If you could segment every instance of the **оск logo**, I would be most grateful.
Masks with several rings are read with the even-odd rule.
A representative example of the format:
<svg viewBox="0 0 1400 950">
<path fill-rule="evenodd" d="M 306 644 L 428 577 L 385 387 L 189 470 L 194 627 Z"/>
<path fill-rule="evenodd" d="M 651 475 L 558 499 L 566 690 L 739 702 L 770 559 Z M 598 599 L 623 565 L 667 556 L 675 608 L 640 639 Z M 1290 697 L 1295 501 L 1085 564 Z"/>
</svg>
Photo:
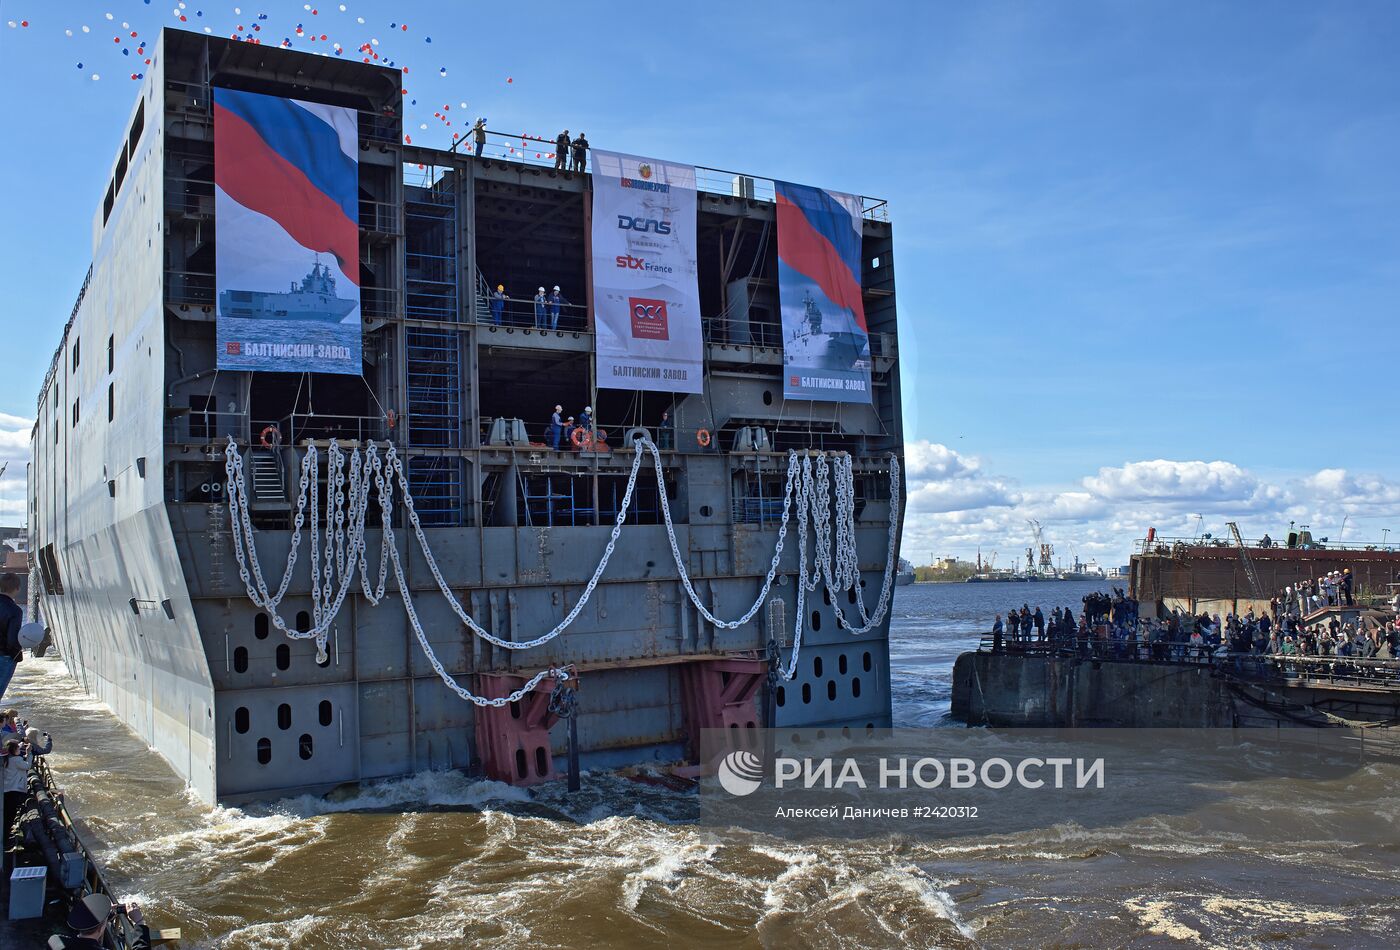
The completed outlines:
<svg viewBox="0 0 1400 950">
<path fill-rule="evenodd" d="M 751 794 L 760 787 L 763 774 L 762 763 L 758 756 L 748 751 L 739 750 L 730 753 L 724 757 L 717 770 L 717 778 L 722 788 L 732 795 L 742 797 Z"/>
<path fill-rule="evenodd" d="M 669 335 L 667 302 L 659 299 L 632 297 L 628 299 L 631 316 L 632 336 L 636 339 L 650 339 L 669 340 Z"/>
<path fill-rule="evenodd" d="M 644 163 L 639 166 L 638 171 L 639 176 L 644 180 L 650 179 L 652 174 L 652 170 L 649 164 Z"/>
</svg>

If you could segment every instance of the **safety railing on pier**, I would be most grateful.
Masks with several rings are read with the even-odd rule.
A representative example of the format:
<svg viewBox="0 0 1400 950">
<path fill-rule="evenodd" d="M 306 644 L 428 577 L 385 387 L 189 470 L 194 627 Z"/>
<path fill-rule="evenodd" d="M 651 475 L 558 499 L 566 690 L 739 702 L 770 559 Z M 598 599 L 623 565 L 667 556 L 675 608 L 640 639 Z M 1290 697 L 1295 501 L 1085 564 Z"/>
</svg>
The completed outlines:
<svg viewBox="0 0 1400 950">
<path fill-rule="evenodd" d="M 1400 544 L 1389 544 L 1373 542 L 1334 542 L 1325 537 L 1298 543 L 1290 547 L 1285 540 L 1264 537 L 1253 539 L 1243 539 L 1245 547 L 1251 550 L 1265 550 L 1278 549 L 1291 550 L 1377 552 L 1400 552 Z M 1185 549 L 1216 548 L 1227 550 L 1239 550 L 1233 539 L 1208 535 L 1189 538 L 1179 537 L 1156 536 L 1151 539 L 1139 539 L 1135 545 L 1135 554 L 1143 555 L 1170 556 Z"/>
<path fill-rule="evenodd" d="M 1175 665 L 1204 665 L 1221 672 L 1245 678 L 1272 678 L 1299 679 L 1328 684 L 1367 684 L 1400 689 L 1400 659 L 1351 656 L 1240 652 L 1187 642 L 1149 641 L 1091 637 L 1057 638 L 1030 641 L 1005 637 L 999 641 L 990 633 L 982 637 L 979 647 L 980 652 Z"/>
</svg>

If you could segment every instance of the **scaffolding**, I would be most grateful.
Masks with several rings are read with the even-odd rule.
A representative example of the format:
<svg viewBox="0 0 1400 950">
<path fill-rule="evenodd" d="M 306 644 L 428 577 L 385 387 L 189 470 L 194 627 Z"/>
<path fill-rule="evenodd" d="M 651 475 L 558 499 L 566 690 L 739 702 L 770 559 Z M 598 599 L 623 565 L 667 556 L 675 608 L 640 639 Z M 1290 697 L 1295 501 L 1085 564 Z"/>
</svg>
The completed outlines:
<svg viewBox="0 0 1400 950">
<path fill-rule="evenodd" d="M 454 175 L 445 175 L 429 187 L 405 187 L 405 224 L 406 315 L 411 318 L 457 323 L 459 319 L 457 277 L 457 213 L 453 190 Z"/>
</svg>

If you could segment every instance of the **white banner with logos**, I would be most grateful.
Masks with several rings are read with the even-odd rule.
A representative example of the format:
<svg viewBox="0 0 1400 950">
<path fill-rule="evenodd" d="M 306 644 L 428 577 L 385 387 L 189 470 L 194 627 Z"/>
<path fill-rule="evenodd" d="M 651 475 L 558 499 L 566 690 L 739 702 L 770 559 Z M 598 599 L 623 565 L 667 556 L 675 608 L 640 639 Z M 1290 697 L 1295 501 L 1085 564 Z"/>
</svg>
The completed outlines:
<svg viewBox="0 0 1400 950">
<path fill-rule="evenodd" d="M 593 164 L 592 233 L 593 312 L 596 335 L 597 387 L 603 388 L 690 393 L 703 392 L 703 347 L 697 273 L 697 213 L 695 167 L 593 149 L 591 157 Z"/>
</svg>

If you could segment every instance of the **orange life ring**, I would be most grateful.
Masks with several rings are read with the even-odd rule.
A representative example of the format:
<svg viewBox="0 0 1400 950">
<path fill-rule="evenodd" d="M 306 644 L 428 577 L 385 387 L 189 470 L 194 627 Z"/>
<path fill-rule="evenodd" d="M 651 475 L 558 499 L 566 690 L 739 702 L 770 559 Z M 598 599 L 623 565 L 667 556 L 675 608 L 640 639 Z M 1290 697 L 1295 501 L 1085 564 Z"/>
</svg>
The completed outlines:
<svg viewBox="0 0 1400 950">
<path fill-rule="evenodd" d="M 261 445 L 266 448 L 275 448 L 280 445 L 281 439 L 280 429 L 274 424 L 270 424 L 262 430 L 259 437 Z"/>
<path fill-rule="evenodd" d="M 396 422 L 396 414 L 393 409 L 389 409 L 386 414 L 386 418 L 387 428 L 391 431 L 395 428 Z"/>
<path fill-rule="evenodd" d="M 697 444 L 702 448 L 707 447 L 712 443 L 711 434 L 707 428 L 701 428 L 697 430 L 696 436 Z"/>
<path fill-rule="evenodd" d="M 571 441 L 576 448 L 583 448 L 589 442 L 589 434 L 587 429 L 579 427 L 574 429 L 570 437 Z"/>
</svg>

